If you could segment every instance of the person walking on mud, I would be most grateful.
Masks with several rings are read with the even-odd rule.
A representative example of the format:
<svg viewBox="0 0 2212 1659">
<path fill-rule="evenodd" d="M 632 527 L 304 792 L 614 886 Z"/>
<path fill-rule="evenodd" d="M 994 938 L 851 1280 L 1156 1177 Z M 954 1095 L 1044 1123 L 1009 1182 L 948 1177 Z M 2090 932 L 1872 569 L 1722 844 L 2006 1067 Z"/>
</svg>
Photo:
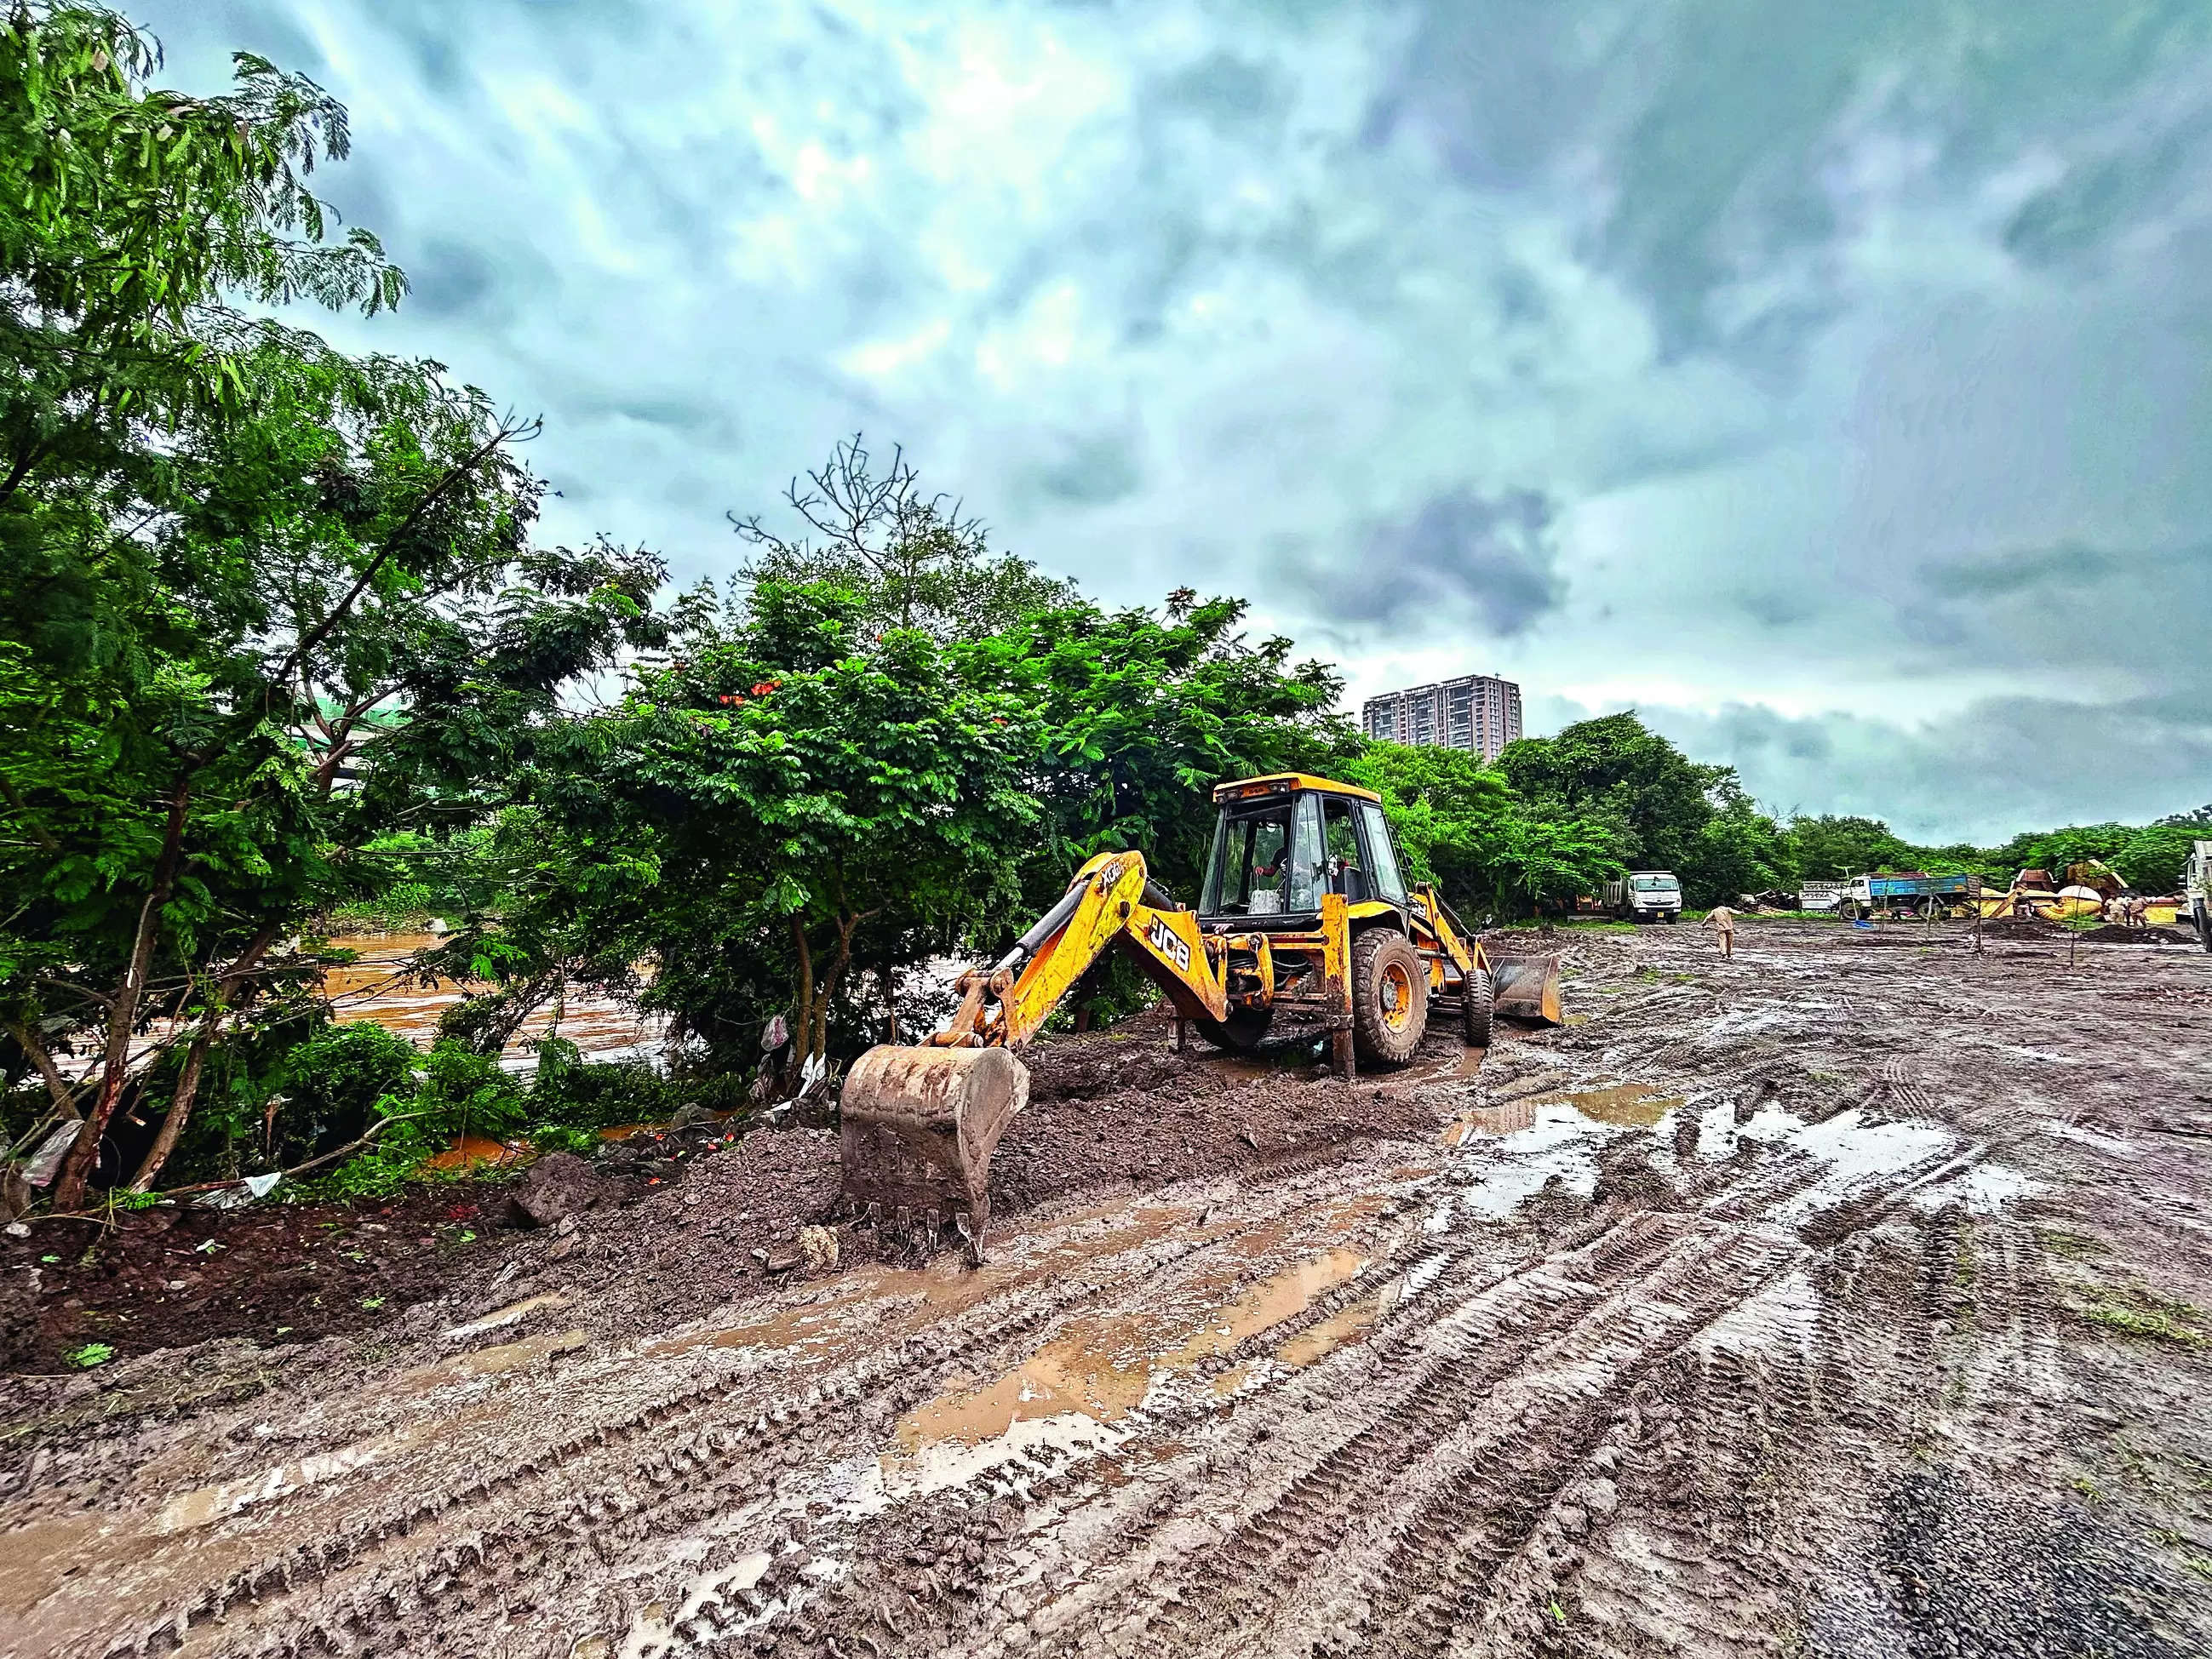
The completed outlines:
<svg viewBox="0 0 2212 1659">
<path fill-rule="evenodd" d="M 1732 959 L 1735 914 L 1729 906 L 1723 904 L 1716 906 L 1707 912 L 1703 925 L 1715 929 L 1718 945 L 1724 959 Z"/>
</svg>

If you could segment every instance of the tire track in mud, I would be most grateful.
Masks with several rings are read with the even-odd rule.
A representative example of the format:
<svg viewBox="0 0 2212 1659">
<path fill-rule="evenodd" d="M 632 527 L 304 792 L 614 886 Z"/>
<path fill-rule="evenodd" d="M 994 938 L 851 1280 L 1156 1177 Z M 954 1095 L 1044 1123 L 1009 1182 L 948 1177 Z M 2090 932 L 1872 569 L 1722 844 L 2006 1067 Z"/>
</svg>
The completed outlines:
<svg viewBox="0 0 2212 1659">
<path fill-rule="evenodd" d="M 495 1600 L 544 1571 L 552 1553 L 627 1547 L 751 1503 L 778 1470 L 795 1465 L 872 1403 L 893 1416 L 932 1395 L 945 1367 L 1018 1348 L 1050 1322 L 1127 1286 L 1127 1273 L 1079 1273 L 1042 1290 L 1015 1282 L 965 1312 L 905 1334 L 884 1352 L 860 1361 L 838 1387 L 783 1390 L 777 1374 L 728 1370 L 629 1406 L 621 1415 L 582 1423 L 494 1467 L 412 1493 L 401 1504 L 348 1519 L 313 1540 L 249 1561 L 176 1596 L 156 1620 L 70 1650 L 103 1654 L 212 1647 L 216 1651 L 271 1653 L 319 1644 L 343 1652 L 422 1628 L 441 1607 Z M 1212 1251 L 1233 1251 L 1240 1237 L 1328 1200 L 1279 1182 L 1255 1189 L 1235 1231 L 1163 1245 L 1137 1244 L 1148 1280 Z M 236 1607 L 250 1607 L 260 1628 L 241 1644 L 221 1626 Z M 288 1620 L 284 1607 L 295 1600 L 336 1604 Z M 1270 1174 L 1292 1167 L 1291 1181 L 1312 1172 L 1304 1156 L 1282 1160 Z M 256 1510 L 257 1522 L 282 1521 L 282 1498 Z M 671 1425 L 693 1425 L 672 1438 Z"/>
<path fill-rule="evenodd" d="M 1357 1382 L 1369 1419 L 1298 1472 L 1274 1499 L 1245 1517 L 1234 1533 L 1168 1585 L 1147 1586 L 1149 1606 L 1119 1621 L 1123 1636 L 1164 1636 L 1159 1652 L 1197 1651 L 1210 1635 L 1252 1625 L 1273 1600 L 1338 1547 L 1369 1506 L 1389 1502 L 1392 1487 L 1486 1396 L 1580 1313 L 1598 1287 L 1632 1279 L 1680 1243 L 1680 1227 L 1653 1218 L 1614 1225 L 1595 1241 L 1504 1275 L 1437 1316 L 1392 1333 L 1397 1340 Z M 1170 1629 L 1155 1633 L 1151 1626 L 1164 1616 Z"/>
<path fill-rule="evenodd" d="M 1582 1553 L 1563 1542 L 1586 1527 L 1586 1494 L 1618 1501 L 1607 1472 L 1620 1467 L 1624 1414 L 1639 1433 L 1642 1395 L 1679 1461 L 1694 1446 L 1693 1491 L 1680 1494 L 1705 1530 L 1656 1525 L 1661 1554 L 1704 1564 L 1718 1551 L 1703 1589 L 1685 1588 L 1667 1621 L 1675 1637 L 1705 1652 L 1765 1645 L 1788 1621 L 1809 1547 L 1766 1558 L 1765 1536 L 1779 1523 L 1781 1472 L 1804 1455 L 1823 1418 L 1841 1408 L 1858 1419 L 1856 1439 L 1893 1443 L 1897 1413 L 1869 1416 L 1856 1400 L 1863 1371 L 1887 1375 L 1909 1399 L 1925 1374 L 1932 1311 L 1954 1273 L 1954 1252 L 1941 1219 L 1918 1229 L 1923 1247 L 1907 1262 L 1863 1230 L 1892 1218 L 1914 1190 L 1940 1178 L 1957 1158 L 1929 1158 L 1859 1194 L 1847 1217 L 1830 1217 L 1825 1248 L 1811 1248 L 1791 1231 L 1717 1221 L 1714 1214 L 1755 1213 L 1796 1194 L 1818 1172 L 1815 1161 L 1787 1152 L 1750 1169 L 1706 1205 L 1704 1219 L 1674 1218 L 1668 1244 L 1643 1277 L 1622 1272 L 1607 1304 L 1613 1322 L 1586 1313 L 1587 1325 L 1546 1346 L 1539 1337 L 1504 1355 L 1474 1347 L 1454 1355 L 1466 1369 L 1457 1389 L 1430 1372 L 1173 1576 L 1158 1559 L 1141 1569 L 1166 1581 L 1137 1598 L 1152 1605 L 1123 1618 L 1107 1645 L 1119 1652 L 1491 1650 L 1466 1633 L 1490 1632 L 1498 1653 L 1562 1641 Z M 1526 1386 L 1551 1360 L 1594 1362 L 1611 1382 L 1565 1387 L 1539 1406 L 1501 1422 L 1493 1437 L 1428 1449 L 1439 1427 L 1478 1398 Z M 1309 1610 L 1288 1632 L 1285 1597 L 1325 1561 L 1334 1581 L 1376 1516 L 1396 1516 L 1370 1551 L 1351 1612 Z M 1779 1274 L 1805 1268 L 1797 1304 L 1727 1344 L 1705 1346 Z M 1674 1310 L 1667 1329 L 1636 1335 L 1637 1310 Z M 1623 1237 L 1660 1221 L 1648 1212 L 1608 1231 Z M 1556 1252 L 1522 1272 L 1539 1276 L 1574 1252 Z M 1092 1596 L 1077 1616 L 1085 1623 L 1109 1615 Z M 1375 1391 L 1355 1374 L 1343 1385 L 1365 1397 Z M 1652 1570 L 1649 1550 L 1621 1581 Z M 1867 1291 L 1870 1261 L 1888 1270 Z"/>
<path fill-rule="evenodd" d="M 2008 1420 L 2060 1368 L 2040 1247 L 2023 1224 L 1933 1205 L 1989 1146 L 1970 1146 L 1808 1199 L 1828 1165 L 1765 1128 L 1729 1139 L 1778 1079 L 1803 1121 L 1859 1105 L 1870 1122 L 1937 1104 L 1901 1066 L 1828 1058 L 1784 1023 L 1676 1048 L 1661 1066 L 1635 1046 L 1632 1019 L 1606 1033 L 1642 1079 L 1692 1097 L 1667 1137 L 1601 1136 L 1595 1189 L 1484 1220 L 1454 1198 L 1497 1166 L 1457 1155 L 1413 1190 L 1375 1157 L 1344 1172 L 1360 1191 L 1401 1193 L 1363 1237 L 1370 1263 L 1283 1321 L 1217 1352 L 1136 1412 L 1119 1449 L 1018 1451 L 975 1480 L 795 1534 L 844 1577 L 809 1577 L 790 1542 L 765 1572 L 742 1554 L 797 1514 L 824 1466 L 872 1458 L 894 1419 L 965 1381 L 1014 1369 L 1067 1320 L 1150 1305 L 1200 1265 L 1236 1258 L 1234 1237 L 1138 1247 L 1031 1292 L 1012 1285 L 830 1370 L 826 1389 L 797 1369 L 669 1374 L 675 1391 L 549 1426 L 520 1462 L 399 1491 L 370 1484 L 372 1509 L 224 1578 L 147 1644 L 208 1651 L 564 1652 L 579 1629 L 647 1651 L 887 1654 L 1022 1644 L 1036 1652 L 1601 1654 L 1755 1652 L 1805 1631 L 1811 1586 L 1878 1568 L 1850 1553 L 1881 1525 L 1883 1488 L 1922 1447 L 2033 1460 L 2048 1442 Z M 1241 1232 L 1327 1200 L 1342 1152 L 1328 1147 L 1281 1158 L 1225 1203 Z M 1597 1043 L 1511 1046 L 1483 1074 L 1493 1103 L 1575 1087 Z M 1287 1340 L 1391 1291 L 1358 1339 L 1300 1367 L 1270 1362 Z M 1441 1211 L 1439 1232 L 1403 1217 L 1406 1191 Z M 1223 1285 L 1249 1285 L 1282 1260 L 1257 1253 Z M 1662 993 L 1644 1018 L 1679 1017 L 1684 994 Z M 1206 1385 L 1243 1366 L 1234 1394 Z"/>
<path fill-rule="evenodd" d="M 1894 1228 L 1854 1234 L 1803 1255 L 1798 1267 L 1717 1319 L 1651 1376 L 1608 1462 L 1613 1514 L 1580 1545 L 1488 1608 L 1490 1637 L 1460 1645 L 1466 1653 L 1553 1651 L 1633 1659 L 1657 1651 L 1722 1654 L 1781 1650 L 1784 1634 L 1802 1630 L 1808 1587 L 1838 1569 L 1838 1536 L 1869 1523 L 1878 1471 L 1904 1457 L 1913 1416 L 1934 1376 L 1924 1295 L 1948 1257 L 1942 1242 Z M 1817 1486 L 1824 1503 L 1808 1510 L 1799 1495 Z"/>
<path fill-rule="evenodd" d="M 1285 1609 L 1278 1622 L 1274 1648 L 1307 1644 L 1335 1652 L 1428 1653 L 1442 1651 L 1462 1627 L 1492 1628 L 1505 1611 L 1491 1592 L 1530 1547 L 1546 1547 L 1565 1534 L 1565 1488 L 1582 1475 L 1639 1383 L 1720 1313 L 1736 1304 L 1801 1252 L 1788 1237 L 1698 1225 L 1687 1229 L 1647 1272 L 1601 1282 L 1578 1319 L 1468 1402 L 1467 1422 L 1422 1455 L 1413 1479 L 1393 1481 L 1383 1496 L 1388 1514 L 1368 1514 L 1351 1549 L 1339 1552 L 1326 1584 L 1333 1593 Z M 1249 1647 L 1247 1626 L 1231 1648 Z"/>
</svg>

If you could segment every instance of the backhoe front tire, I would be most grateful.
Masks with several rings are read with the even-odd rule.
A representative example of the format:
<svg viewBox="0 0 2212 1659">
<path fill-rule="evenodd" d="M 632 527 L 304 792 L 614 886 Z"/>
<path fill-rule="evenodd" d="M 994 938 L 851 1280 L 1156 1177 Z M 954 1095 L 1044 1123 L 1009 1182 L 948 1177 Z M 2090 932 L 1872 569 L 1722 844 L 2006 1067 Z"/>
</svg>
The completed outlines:
<svg viewBox="0 0 2212 1659">
<path fill-rule="evenodd" d="M 1487 969 L 1479 969 L 1464 976 L 1462 988 L 1464 1036 L 1467 1046 L 1486 1049 L 1492 1045 L 1495 989 L 1493 976 Z"/>
<path fill-rule="evenodd" d="M 1413 1059 L 1425 1031 L 1427 1012 L 1427 970 L 1413 945 L 1404 935 L 1385 927 L 1374 927 L 1354 940 L 1352 958 L 1354 1046 L 1361 1065 L 1401 1066 Z"/>
<path fill-rule="evenodd" d="M 1224 1023 L 1200 1017 L 1194 1022 L 1200 1035 L 1212 1046 L 1231 1054 L 1249 1054 L 1255 1052 L 1266 1036 L 1272 1024 L 1272 1010 L 1262 1008 L 1232 1008 Z"/>
</svg>

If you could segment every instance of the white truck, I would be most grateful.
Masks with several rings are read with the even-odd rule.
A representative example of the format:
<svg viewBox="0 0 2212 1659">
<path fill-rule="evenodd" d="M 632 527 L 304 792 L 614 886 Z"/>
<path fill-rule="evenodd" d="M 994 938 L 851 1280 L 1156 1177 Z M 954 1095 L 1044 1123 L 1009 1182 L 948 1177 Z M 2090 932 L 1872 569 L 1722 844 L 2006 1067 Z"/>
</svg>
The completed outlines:
<svg viewBox="0 0 2212 1659">
<path fill-rule="evenodd" d="M 1631 872 L 1625 879 L 1607 882 L 1604 895 L 1604 908 L 1613 915 L 1634 921 L 1677 922 L 1682 905 L 1680 887 L 1674 873 L 1663 871 Z"/>
<path fill-rule="evenodd" d="M 2193 924 L 2203 949 L 2212 952 L 2212 840 L 2196 839 L 2183 872 L 2181 904 L 2176 919 Z"/>
<path fill-rule="evenodd" d="M 1835 911 L 1843 908 L 1851 895 L 1852 884 L 1850 881 L 1822 880 L 1805 880 L 1800 883 L 1799 908 L 1808 911 Z"/>
</svg>

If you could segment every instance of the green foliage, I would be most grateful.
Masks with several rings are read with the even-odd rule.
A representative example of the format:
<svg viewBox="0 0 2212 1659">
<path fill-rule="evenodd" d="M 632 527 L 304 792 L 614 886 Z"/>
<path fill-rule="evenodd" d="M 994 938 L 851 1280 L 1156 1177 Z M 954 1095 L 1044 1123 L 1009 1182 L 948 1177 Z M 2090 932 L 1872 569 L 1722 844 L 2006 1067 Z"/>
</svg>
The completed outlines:
<svg viewBox="0 0 2212 1659">
<path fill-rule="evenodd" d="M 94 6 L 17 4 L 0 31 L 0 1066 L 12 1079 L 64 1046 L 101 1054 L 82 1103 L 103 1127 L 129 1091 L 168 1089 L 179 1130 L 238 1026 L 301 1025 L 312 1005 L 312 965 L 283 944 L 313 913 L 374 900 L 393 883 L 393 860 L 362 853 L 402 828 L 434 837 L 490 810 L 542 732 L 563 719 L 562 688 L 661 635 L 649 602 L 664 574 L 657 559 L 608 544 L 545 552 L 528 540 L 542 489 L 511 453 L 531 429 L 432 363 L 343 356 L 307 333 L 240 317 L 232 303 L 388 306 L 404 286 L 365 231 L 333 242 L 307 174 L 347 149 L 343 111 L 311 83 L 241 55 L 234 94 L 204 100 L 149 88 L 155 49 L 118 17 Z M 71 1152 L 55 1198 L 78 1202 L 98 1133 Z M 143 1182 L 179 1137 L 157 1141 Z M 133 1060 L 131 1036 L 161 1034 Z"/>
<path fill-rule="evenodd" d="M 440 1149 L 420 1139 L 386 1139 L 318 1176 L 292 1183 L 281 1191 L 293 1202 L 310 1202 L 387 1199 L 398 1196 L 426 1178 L 425 1164 Z"/>
<path fill-rule="evenodd" d="M 984 526 L 943 495 L 926 495 L 915 470 L 896 448 L 880 475 L 860 435 L 836 445 L 827 462 L 787 490 L 787 504 L 801 527 L 788 536 L 775 532 L 757 514 L 735 521 L 740 534 L 757 550 L 744 570 L 747 580 L 792 587 L 828 585 L 857 595 L 864 632 L 918 628 L 942 642 L 983 638 L 1031 614 L 1079 603 L 1074 584 L 1042 575 L 1025 559 L 990 550 Z"/>
<path fill-rule="evenodd" d="M 526 775 L 528 801 L 500 818 L 492 854 L 511 896 L 496 929 L 476 928 L 444 953 L 499 988 L 454 1017 L 449 1029 L 485 1048 L 569 982 L 631 988 L 705 1046 L 709 1063 L 732 1072 L 754 1065 L 761 1030 L 776 1012 L 790 1014 L 800 1057 L 861 1046 L 886 1015 L 886 984 L 900 970 L 943 954 L 988 954 L 1059 895 L 1077 863 L 1104 848 L 1140 848 L 1166 885 L 1194 896 L 1212 823 L 1212 787 L 1225 777 L 1321 763 L 1354 747 L 1334 707 L 1341 683 L 1318 663 L 1291 664 L 1287 640 L 1247 641 L 1241 603 L 1174 593 L 1164 611 L 1105 611 L 989 550 L 979 526 L 921 495 L 910 470 L 895 458 L 890 483 L 872 479 L 856 442 L 792 495 L 811 538 L 784 542 L 747 523 L 763 551 L 732 592 L 696 590 L 673 606 L 667 665 L 640 668 L 618 706 L 563 732 Z M 647 957 L 656 968 L 649 989 L 627 977 Z M 1104 980 L 1089 990 L 1111 1002 L 1119 993 Z"/>
<path fill-rule="evenodd" d="M 1789 834 L 1738 792 L 1730 792 L 1723 805 L 1700 826 L 1679 875 L 1686 894 L 1702 904 L 1734 902 L 1739 896 L 1795 886 L 1800 872 L 1796 850 Z"/>
<path fill-rule="evenodd" d="M 456 1042 L 441 1041 L 422 1057 L 423 1074 L 417 1093 L 405 1104 L 387 1097 L 378 1108 L 392 1115 L 415 1114 L 414 1120 L 392 1132 L 410 1139 L 432 1139 L 442 1143 L 464 1135 L 497 1139 L 514 1134 L 527 1121 L 529 1114 L 524 1091 L 514 1077 L 501 1069 L 495 1056 L 479 1054 Z"/>
<path fill-rule="evenodd" d="M 654 957 L 659 968 L 647 997 L 719 1055 L 744 1060 L 769 1014 L 789 1009 L 802 1054 L 823 1052 L 830 1009 L 867 926 L 876 939 L 945 940 L 1014 906 L 1018 863 L 1041 829 L 1022 763 L 1036 742 L 1033 717 L 1012 696 L 963 674 L 957 652 L 920 629 L 866 633 L 860 596 L 840 586 L 762 581 L 726 604 L 703 589 L 685 600 L 669 666 L 640 672 L 621 704 L 568 732 L 561 757 L 536 773 L 532 832 L 544 850 L 509 919 L 512 935 L 532 946 L 520 959 L 486 963 L 510 984 L 585 956 Z"/>
<path fill-rule="evenodd" d="M 2202 824 L 2159 825 L 2136 830 L 2112 856 L 2110 862 L 2124 881 L 2141 892 L 2162 895 L 2177 891 L 2196 839 L 2212 838 L 2212 827 Z"/>
<path fill-rule="evenodd" d="M 1686 902 L 1706 905 L 1795 880 L 1798 860 L 1778 826 L 1749 801 L 1732 768 L 1692 763 L 1669 741 L 1645 727 L 1632 710 L 1571 725 L 1553 738 L 1525 739 L 1506 745 L 1498 763 L 1535 820 L 1563 827 L 1578 821 L 1610 833 L 1612 857 L 1630 868 L 1670 869 L 1681 879 Z"/>
<path fill-rule="evenodd" d="M 1921 867 L 1916 851 L 1892 832 L 1886 822 L 1862 817 L 1800 815 L 1791 819 L 1788 831 L 1797 870 L 1803 879 L 1844 880 L 1857 875 Z"/>
<path fill-rule="evenodd" d="M 687 1108 L 729 1112 L 746 1104 L 743 1077 L 714 1073 L 668 1075 L 642 1060 L 586 1062 L 573 1042 L 552 1037 L 537 1043 L 538 1065 L 529 1089 L 529 1111 L 539 1127 L 591 1131 L 629 1124 L 671 1121 Z"/>
<path fill-rule="evenodd" d="M 2022 868 L 2041 868 L 2061 878 L 2068 865 L 2093 860 L 2109 862 L 2138 834 L 2133 828 L 2118 823 L 2023 833 L 1990 852 L 1994 863 L 2006 877 Z"/>
<path fill-rule="evenodd" d="M 90 1369 L 105 1364 L 114 1357 L 115 1350 L 111 1345 L 94 1341 L 86 1343 L 70 1351 L 64 1356 L 65 1363 L 81 1369 Z"/>
<path fill-rule="evenodd" d="M 230 311 L 226 296 L 263 306 L 301 301 L 374 313 L 396 302 L 406 286 L 370 232 L 358 228 L 329 240 L 334 217 L 307 185 L 318 160 L 343 158 L 349 144 L 345 111 L 313 82 L 243 52 L 235 58 L 237 88 L 228 94 L 199 98 L 149 88 L 158 48 L 123 18 L 95 4 L 15 3 L 0 25 L 0 345 L 12 368 L 0 393 L 0 420 L 20 465 L 26 437 L 40 436 L 52 471 L 73 471 L 102 449 L 129 449 L 137 422 L 171 424 L 244 406 L 253 394 L 238 359 L 283 332 Z"/>
<path fill-rule="evenodd" d="M 1549 818 L 1589 817 L 1612 828 L 1621 842 L 1623 858 L 1634 866 L 1682 871 L 1691 863 L 1698 834 L 1715 814 L 1715 793 L 1735 784 L 1733 769 L 1692 763 L 1668 739 L 1648 730 L 1632 710 L 1568 726 L 1553 738 L 1528 738 L 1505 746 L 1498 766 L 1533 812 Z"/>
<path fill-rule="evenodd" d="M 592 1130 L 556 1124 L 542 1124 L 530 1130 L 529 1138 L 533 1147 L 541 1153 L 556 1151 L 564 1151 L 581 1156 L 593 1152 L 600 1144 L 600 1137 Z"/>
<path fill-rule="evenodd" d="M 285 1097 L 277 1116 L 282 1152 L 275 1161 L 281 1166 L 325 1152 L 359 1138 L 374 1120 L 380 1102 L 411 1098 L 422 1055 L 406 1039 L 368 1022 L 329 1026 L 292 1048 L 287 1058 Z"/>
<path fill-rule="evenodd" d="M 1326 771 L 1358 752 L 1358 740 L 1333 708 L 1343 684 L 1333 668 L 1318 661 L 1291 661 L 1292 641 L 1276 636 L 1252 644 L 1240 630 L 1245 603 L 1177 590 L 1160 611 L 1135 608 L 1109 613 L 1086 603 L 1035 614 L 959 653 L 963 678 L 1002 694 L 1030 714 L 1029 786 L 1044 810 L 1046 836 L 1035 843 L 1025 889 L 1032 908 L 1057 897 L 1074 865 L 1101 851 L 1137 849 L 1167 890 L 1194 901 L 1212 834 L 1212 787 L 1228 778 L 1296 769 Z"/>
<path fill-rule="evenodd" d="M 1501 774 L 1484 768 L 1478 756 L 1450 749 L 1371 742 L 1341 769 L 1344 780 L 1370 788 L 1381 795 L 1410 879 L 1435 879 L 1450 903 L 1513 914 L 1567 908 L 1577 896 L 1594 891 L 1622 869 L 1618 832 L 1591 818 L 1541 819 L 1532 817 Z"/>
</svg>

